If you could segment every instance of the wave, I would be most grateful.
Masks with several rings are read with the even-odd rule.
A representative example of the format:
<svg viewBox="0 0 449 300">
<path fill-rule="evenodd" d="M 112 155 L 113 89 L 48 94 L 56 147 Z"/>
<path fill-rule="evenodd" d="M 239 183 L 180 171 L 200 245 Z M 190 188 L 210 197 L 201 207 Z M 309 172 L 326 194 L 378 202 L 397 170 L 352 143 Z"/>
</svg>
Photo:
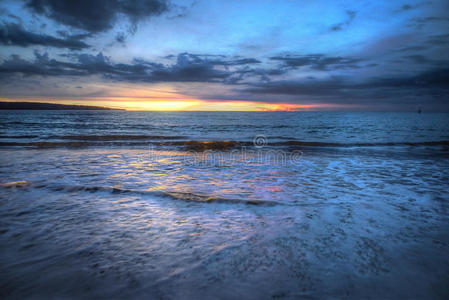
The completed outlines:
<svg viewBox="0 0 449 300">
<path fill-rule="evenodd" d="M 73 148 L 95 146 L 148 146 L 152 145 L 156 146 L 181 148 L 186 150 L 202 152 L 208 150 L 227 151 L 241 147 L 254 147 L 253 142 L 243 141 L 230 141 L 226 140 L 218 141 L 199 141 L 193 140 L 157 141 L 149 139 L 158 139 L 153 136 L 120 136 L 120 138 L 114 138 L 117 136 L 85 136 L 78 136 L 79 140 L 59 142 L 55 141 L 14 142 L 0 142 L 0 147 L 14 147 L 18 146 L 38 148 L 56 148 L 60 147 Z M 381 147 L 404 146 L 412 147 L 427 146 L 449 146 L 449 141 L 445 140 L 441 141 L 413 142 L 407 142 L 353 143 L 342 143 L 322 142 L 306 141 L 288 140 L 290 141 L 275 142 L 269 143 L 263 148 L 278 147 L 286 147 L 289 149 L 301 147 L 301 148 L 340 147 Z M 161 140 L 170 138 L 165 136 L 157 136 Z M 169 137 L 173 139 L 182 137 Z"/>
<path fill-rule="evenodd" d="M 227 198 L 198 194 L 183 192 L 162 192 L 163 196 L 169 197 L 175 200 L 180 200 L 192 202 L 211 203 L 226 203 L 241 204 L 250 205 L 269 206 L 280 205 L 281 203 L 275 201 L 261 200 L 248 200 L 232 198 Z"/>
<path fill-rule="evenodd" d="M 0 187 L 11 188 L 20 188 L 25 187 L 29 185 L 29 182 L 24 180 L 22 181 L 10 182 L 4 183 L 2 183 L 1 182 Z"/>
<path fill-rule="evenodd" d="M 310 142 L 296 141 L 292 141 L 280 142 L 276 143 L 272 143 L 272 145 L 298 146 L 321 147 L 370 147 L 393 146 L 449 146 L 449 141 L 445 140 L 441 141 L 414 142 L 386 142 L 368 143 L 370 142 L 364 143 L 337 143 L 315 142 Z"/>
<path fill-rule="evenodd" d="M 133 140 L 123 141 L 111 141 L 98 139 L 100 140 L 86 140 L 62 142 L 51 141 L 21 142 L 0 142 L 0 147 L 18 147 L 16 146 L 39 148 L 75 148 L 93 146 L 148 146 L 152 145 L 156 146 L 181 147 L 187 150 L 196 151 L 217 150 L 224 151 L 229 150 L 238 146 L 252 146 L 252 143 L 248 142 L 224 141 L 137 141 Z"/>
<path fill-rule="evenodd" d="M 18 139 L 33 138 L 37 138 L 40 136 L 34 135 L 18 135 L 10 136 L 0 135 L 0 139 Z"/>
<path fill-rule="evenodd" d="M 177 141 L 173 142 L 169 142 L 163 143 L 163 145 L 170 146 L 182 146 L 189 150 L 196 151 L 217 150 L 226 151 L 237 147 L 248 146 L 252 146 L 253 144 L 249 142 L 227 141 Z"/>
<path fill-rule="evenodd" d="M 74 148 L 77 147 L 86 147 L 92 145 L 96 145 L 86 142 L 0 142 L 0 146 L 9 147 L 23 146 L 24 147 L 45 148 L 66 147 Z"/>
<path fill-rule="evenodd" d="M 189 202 L 210 203 L 243 204 L 248 205 L 269 206 L 280 205 L 281 203 L 275 201 L 261 200 L 247 200 L 243 199 L 219 197 L 197 193 L 168 191 L 147 191 L 128 189 L 114 187 L 94 186 L 48 186 L 44 184 L 31 184 L 30 182 L 23 180 L 25 181 L 9 182 L 0 184 L 0 187 L 9 188 L 23 188 L 27 187 L 42 188 L 46 188 L 54 191 L 77 192 L 81 191 L 93 193 L 98 192 L 104 192 L 116 194 L 146 195 L 167 198 Z"/>
<path fill-rule="evenodd" d="M 65 136 L 51 136 L 47 138 L 52 139 L 74 140 L 89 141 L 110 141 L 131 140 L 164 140 L 181 139 L 185 139 L 185 136 L 171 136 L 149 135 L 69 135 Z"/>
</svg>

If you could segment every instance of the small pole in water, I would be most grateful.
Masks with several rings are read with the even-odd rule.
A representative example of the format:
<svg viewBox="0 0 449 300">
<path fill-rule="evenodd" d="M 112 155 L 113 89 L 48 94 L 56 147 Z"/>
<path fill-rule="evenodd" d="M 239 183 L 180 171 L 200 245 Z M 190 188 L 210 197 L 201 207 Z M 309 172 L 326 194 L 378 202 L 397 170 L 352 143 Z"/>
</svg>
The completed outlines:
<svg viewBox="0 0 449 300">
<path fill-rule="evenodd" d="M 422 110 L 420 106 L 418 109 L 418 114 L 421 114 L 422 112 Z"/>
</svg>

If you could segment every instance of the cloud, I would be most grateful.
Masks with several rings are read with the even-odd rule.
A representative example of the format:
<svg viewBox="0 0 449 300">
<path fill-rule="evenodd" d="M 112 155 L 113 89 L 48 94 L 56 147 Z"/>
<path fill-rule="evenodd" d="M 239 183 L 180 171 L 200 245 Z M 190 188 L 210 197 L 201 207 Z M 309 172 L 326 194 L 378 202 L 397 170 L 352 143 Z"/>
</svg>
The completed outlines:
<svg viewBox="0 0 449 300">
<path fill-rule="evenodd" d="M 125 33 L 121 32 L 120 32 L 116 34 L 115 38 L 116 42 L 121 43 L 119 44 L 124 44 L 126 39 L 126 37 Z"/>
<path fill-rule="evenodd" d="M 413 5 L 405 4 L 401 6 L 397 11 L 398 12 L 400 12 L 412 10 L 417 8 L 419 6 L 417 5 Z"/>
<path fill-rule="evenodd" d="M 344 84 L 343 80 L 336 78 L 325 80 L 319 81 L 315 80 L 287 81 L 281 81 L 271 82 L 263 84 L 255 84 L 249 87 L 244 89 L 240 89 L 239 91 L 252 94 L 267 94 L 290 95 L 295 95 L 310 96 L 317 95 L 321 96 L 332 95 L 341 95 L 341 91 Z"/>
<path fill-rule="evenodd" d="M 5 60 L 0 66 L 0 74 L 4 75 L 9 74 L 14 74 L 18 73 L 22 74 L 26 76 L 36 75 L 51 76 L 74 75 L 83 75 L 83 72 L 70 67 L 66 67 L 62 64 L 53 60 L 48 59 L 48 56 L 44 55 L 40 55 L 36 52 L 35 62 L 30 62 L 21 58 L 19 55 L 13 55 L 9 60 Z"/>
<path fill-rule="evenodd" d="M 347 17 L 346 21 L 333 25 L 331 28 L 332 31 L 340 31 L 345 27 L 349 26 L 352 23 L 356 16 L 356 12 L 351 10 L 348 10 L 344 13 L 346 13 Z"/>
<path fill-rule="evenodd" d="M 446 99 L 449 95 L 449 68 L 435 68 L 415 75 L 407 76 L 372 78 L 364 81 L 356 83 L 347 78 L 337 77 L 321 80 L 279 81 L 254 84 L 242 89 L 238 89 L 237 92 L 247 95 L 262 95 L 295 96 L 299 99 L 320 99 L 329 102 L 342 103 L 372 101 L 389 101 L 393 103 L 404 99 L 417 97 L 423 99 L 438 98 L 442 100 Z"/>
<path fill-rule="evenodd" d="M 361 60 L 349 57 L 328 57 L 324 55 L 290 56 L 273 57 L 269 60 L 281 62 L 281 66 L 272 69 L 260 67 L 261 62 L 253 58 L 217 55 L 182 53 L 164 57 L 171 62 L 165 63 L 136 59 L 129 63 L 116 63 L 100 52 L 96 55 L 72 52 L 63 55 L 64 59 L 52 59 L 49 55 L 34 52 L 34 60 L 28 61 L 15 54 L 0 64 L 0 78 L 18 78 L 10 75 L 39 76 L 61 79 L 65 76 L 87 77 L 93 75 L 98 75 L 112 82 L 119 81 L 135 83 L 148 83 L 169 82 L 182 84 L 183 82 L 203 84 L 214 84 L 219 85 L 231 92 L 218 96 L 216 88 L 209 91 L 198 91 L 188 90 L 190 95 L 207 93 L 213 100 L 224 96 L 233 99 L 249 99 L 253 101 L 287 101 L 291 103 L 300 103 L 304 101 L 345 104 L 350 103 L 371 104 L 377 101 L 385 103 L 395 103 L 409 99 L 435 99 L 432 103 L 445 106 L 442 99 L 449 95 L 449 61 L 441 61 L 437 64 L 423 56 L 409 55 L 402 57 L 428 68 L 428 71 L 413 75 L 381 76 L 363 79 L 351 77 L 334 76 L 317 79 L 309 76 L 308 79 L 284 79 L 293 77 L 279 76 L 298 68 L 307 66 L 315 70 L 329 70 L 350 68 Z M 73 80 L 79 86 L 80 81 Z"/>
<path fill-rule="evenodd" d="M 251 64 L 257 64 L 262 62 L 254 58 L 247 58 L 235 57 L 232 59 L 223 59 L 227 57 L 223 55 L 199 54 L 182 53 L 177 56 L 178 64 L 182 64 L 187 63 L 187 64 L 198 63 L 206 63 L 211 65 L 220 66 L 235 66 Z M 165 58 L 174 58 L 174 55 L 170 55 Z"/>
<path fill-rule="evenodd" d="M 271 60 L 280 61 L 283 63 L 283 67 L 292 68 L 305 67 L 309 67 L 315 70 L 325 71 L 339 69 L 354 69 L 360 67 L 356 64 L 361 61 L 361 59 L 355 58 L 341 57 L 337 57 L 327 56 L 323 54 L 313 54 L 309 55 L 290 55 L 270 57 Z"/>
<path fill-rule="evenodd" d="M 89 45 L 81 41 L 85 36 L 68 36 L 64 38 L 59 38 L 48 35 L 43 34 L 39 34 L 27 31 L 20 25 L 16 23 L 7 23 L 1 25 L 0 30 L 0 44 L 6 45 L 19 46 L 25 47 L 38 45 L 41 46 L 46 46 L 60 48 L 66 48 L 74 50 L 79 50 L 91 47 Z"/>
<path fill-rule="evenodd" d="M 404 47 L 394 51 L 398 52 L 402 52 L 417 51 L 425 50 L 428 48 L 424 46 L 406 46 L 408 47 Z"/>
<path fill-rule="evenodd" d="M 432 4 L 433 3 L 429 1 L 427 2 L 421 2 L 413 5 L 411 4 L 404 4 L 399 8 L 394 11 L 396 13 L 402 13 L 407 12 L 413 10 L 417 10 L 415 9 L 421 8 L 430 4 Z"/>
<path fill-rule="evenodd" d="M 426 64 L 431 62 L 430 60 L 425 57 L 426 56 L 415 54 L 417 55 L 409 55 L 404 57 L 410 60 L 415 63 L 420 64 Z"/>
<path fill-rule="evenodd" d="M 427 42 L 432 45 L 439 46 L 449 45 L 449 34 L 444 34 L 440 35 L 436 35 L 430 36 Z"/>
<path fill-rule="evenodd" d="M 234 83 L 240 81 L 244 76 L 251 72 L 244 66 L 259 63 L 259 61 L 249 58 L 219 58 L 214 55 L 212 59 L 204 58 L 209 56 L 183 53 L 176 56 L 176 62 L 169 65 L 147 61 L 140 59 L 135 59 L 131 64 L 117 63 L 113 63 L 109 58 L 104 56 L 101 52 L 96 55 L 71 53 L 64 55 L 71 61 L 62 61 L 49 58 L 48 54 L 41 55 L 39 52 L 35 52 L 35 59 L 31 62 L 24 60 L 17 55 L 13 55 L 10 59 L 4 61 L 0 66 L 0 73 L 7 74 L 21 74 L 27 76 L 35 75 L 50 76 L 55 76 L 72 75 L 76 76 L 101 75 L 109 79 L 121 81 L 140 82 L 211 82 Z"/>
<path fill-rule="evenodd" d="M 410 24 L 408 24 L 409 27 L 413 27 L 417 29 L 421 29 L 425 26 L 431 24 L 441 24 L 441 26 L 447 26 L 447 22 L 449 22 L 449 18 L 447 17 L 440 17 L 430 16 L 428 17 L 416 17 L 411 19 Z"/>
<path fill-rule="evenodd" d="M 371 81 L 359 86 L 365 88 L 373 87 L 392 88 L 422 89 L 438 89 L 449 90 L 449 72 L 448 63 L 446 62 L 445 66 L 435 68 L 415 75 L 399 77 L 389 77 L 377 79 Z"/>
<path fill-rule="evenodd" d="M 115 63 L 101 52 L 96 55 L 75 53 L 71 52 L 64 56 L 67 60 L 51 59 L 48 54 L 35 53 L 34 61 L 26 60 L 15 54 L 0 64 L 0 77 L 9 78 L 16 82 L 17 77 L 10 75 L 19 74 L 26 76 L 43 76 L 53 80 L 63 80 L 64 76 L 76 76 L 81 79 L 70 79 L 77 86 L 92 75 L 99 75 L 111 82 L 118 81 L 137 83 L 148 83 L 169 82 L 178 83 L 181 87 L 184 82 L 189 83 L 184 93 L 210 99 L 247 99 L 252 101 L 269 102 L 287 101 L 291 103 L 325 103 L 367 105 L 405 105 L 419 101 L 421 105 L 427 100 L 429 105 L 449 106 L 444 101 L 449 95 L 449 63 L 440 63 L 438 68 L 434 63 L 428 71 L 413 75 L 381 76 L 362 79 L 338 76 L 317 79 L 313 77 L 299 80 L 273 80 L 278 75 L 286 74 L 286 68 L 265 69 L 253 67 L 259 65 L 250 58 L 220 56 L 183 53 L 170 57 L 172 63 L 166 64 L 139 59 L 135 59 L 130 63 Z M 211 83 L 215 87 L 223 87 L 218 90 L 226 93 L 218 92 L 216 88 L 210 88 Z M 195 90 L 198 85 L 202 86 L 200 91 Z M 417 57 L 408 59 L 422 59 Z"/>
<path fill-rule="evenodd" d="M 85 0 L 71 1 L 49 0 L 28 0 L 25 5 L 34 12 L 43 15 L 56 21 L 62 24 L 94 33 L 105 31 L 113 27 L 118 15 L 124 15 L 134 24 L 138 21 L 147 17 L 159 15 L 168 10 L 169 6 L 165 0 L 132 0 L 128 1 L 120 0 Z"/>
</svg>

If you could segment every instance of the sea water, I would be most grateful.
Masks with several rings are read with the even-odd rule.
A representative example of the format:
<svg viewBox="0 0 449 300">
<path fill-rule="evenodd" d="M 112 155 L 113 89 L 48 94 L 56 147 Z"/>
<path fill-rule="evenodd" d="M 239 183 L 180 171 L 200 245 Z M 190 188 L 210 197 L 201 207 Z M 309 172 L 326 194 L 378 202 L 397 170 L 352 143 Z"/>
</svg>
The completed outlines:
<svg viewBox="0 0 449 300">
<path fill-rule="evenodd" d="M 116 299 L 294 299 L 302 298 L 369 299 L 431 298 L 442 299 L 449 296 L 449 195 L 449 114 L 375 113 L 267 112 L 159 112 L 95 111 L 0 111 L 0 298 L 67 299 L 93 298 Z"/>
</svg>

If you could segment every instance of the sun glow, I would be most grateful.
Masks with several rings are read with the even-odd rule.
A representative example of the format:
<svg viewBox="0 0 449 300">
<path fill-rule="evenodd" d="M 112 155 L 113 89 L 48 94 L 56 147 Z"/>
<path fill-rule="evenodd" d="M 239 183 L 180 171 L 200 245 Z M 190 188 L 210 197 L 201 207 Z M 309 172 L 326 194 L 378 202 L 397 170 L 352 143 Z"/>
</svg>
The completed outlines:
<svg viewBox="0 0 449 300">
<path fill-rule="evenodd" d="M 312 110 L 327 107 L 327 105 L 321 105 L 317 104 L 311 105 L 305 105 L 282 103 L 270 103 L 247 101 L 229 101 L 185 100 L 180 100 L 142 101 L 144 100 L 136 101 L 131 100 L 129 101 L 113 99 L 108 101 L 99 99 L 81 100 L 69 100 L 65 99 L 57 100 L 42 100 L 38 99 L 34 100 L 26 99 L 22 100 L 0 99 L 0 101 L 13 102 L 35 102 L 72 105 L 99 106 L 108 108 L 129 110 L 132 111 L 293 111 Z"/>
<path fill-rule="evenodd" d="M 163 101 L 133 102 L 134 101 L 115 103 L 120 107 L 127 110 L 137 110 L 158 111 L 177 111 L 190 110 L 190 108 L 194 107 L 199 104 L 199 101 L 173 101 L 167 100 L 169 101 Z"/>
<path fill-rule="evenodd" d="M 164 85 L 153 86 L 151 88 L 139 86 L 125 85 L 119 83 L 113 86 L 96 84 L 87 88 L 94 89 L 100 89 L 104 91 L 104 95 L 92 97 L 83 96 L 58 99 L 50 99 L 42 97 L 33 97 L 33 99 L 0 99 L 0 101 L 19 102 L 36 102 L 60 104 L 71 105 L 84 105 L 99 106 L 108 108 L 129 110 L 144 111 L 292 111 L 311 110 L 323 108 L 329 106 L 325 104 L 315 104 L 309 105 L 301 104 L 279 103 L 272 103 L 242 100 L 229 100 L 199 99 L 180 93 L 172 87 Z"/>
</svg>

